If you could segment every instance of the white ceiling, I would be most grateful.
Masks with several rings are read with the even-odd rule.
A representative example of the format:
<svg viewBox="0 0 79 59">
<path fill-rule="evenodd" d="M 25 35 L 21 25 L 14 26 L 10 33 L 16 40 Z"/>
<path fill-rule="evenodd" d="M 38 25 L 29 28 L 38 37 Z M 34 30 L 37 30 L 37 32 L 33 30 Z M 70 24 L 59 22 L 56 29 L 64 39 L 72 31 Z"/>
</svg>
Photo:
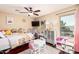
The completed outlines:
<svg viewBox="0 0 79 59">
<path fill-rule="evenodd" d="M 11 13 L 15 14 L 24 15 L 28 15 L 26 14 L 22 14 L 14 10 L 17 10 L 15 9 L 22 11 L 27 11 L 23 8 L 26 7 L 32 7 L 34 9 L 32 10 L 37 10 L 38 9 L 42 11 L 38 13 L 40 14 L 38 15 L 42 16 L 52 12 L 54 12 L 62 9 L 65 8 L 72 6 L 72 4 L 0 4 L 0 11 L 3 12 Z M 34 17 L 36 16 L 31 16 Z"/>
</svg>

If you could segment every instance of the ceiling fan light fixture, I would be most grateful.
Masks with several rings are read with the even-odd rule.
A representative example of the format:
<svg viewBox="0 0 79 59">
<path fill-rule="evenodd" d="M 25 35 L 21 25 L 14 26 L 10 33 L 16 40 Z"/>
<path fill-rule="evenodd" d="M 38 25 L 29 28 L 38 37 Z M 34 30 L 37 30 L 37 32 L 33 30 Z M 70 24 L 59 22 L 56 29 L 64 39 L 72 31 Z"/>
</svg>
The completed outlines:
<svg viewBox="0 0 79 59">
<path fill-rule="evenodd" d="M 33 15 L 33 13 L 28 13 L 29 15 Z"/>
</svg>

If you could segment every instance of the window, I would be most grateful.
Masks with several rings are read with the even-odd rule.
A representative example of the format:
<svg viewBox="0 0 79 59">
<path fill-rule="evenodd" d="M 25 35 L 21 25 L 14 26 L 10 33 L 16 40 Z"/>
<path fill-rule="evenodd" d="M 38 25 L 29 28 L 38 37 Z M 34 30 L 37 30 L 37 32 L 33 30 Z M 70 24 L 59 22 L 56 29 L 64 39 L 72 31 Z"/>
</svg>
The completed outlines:
<svg viewBox="0 0 79 59">
<path fill-rule="evenodd" d="M 60 34 L 61 36 L 65 36 L 74 37 L 74 22 L 75 24 L 74 18 L 74 14 L 70 15 L 62 16 L 60 18 Z"/>
</svg>

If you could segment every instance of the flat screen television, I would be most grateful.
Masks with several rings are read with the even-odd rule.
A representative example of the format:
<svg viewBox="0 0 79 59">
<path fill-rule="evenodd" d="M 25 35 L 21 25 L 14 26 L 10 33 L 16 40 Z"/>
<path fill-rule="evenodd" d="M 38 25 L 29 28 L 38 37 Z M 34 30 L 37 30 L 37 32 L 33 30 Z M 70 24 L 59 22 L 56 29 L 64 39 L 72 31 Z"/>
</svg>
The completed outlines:
<svg viewBox="0 0 79 59">
<path fill-rule="evenodd" d="M 32 21 L 32 26 L 35 27 L 36 27 L 40 25 L 40 22 L 38 21 Z"/>
</svg>

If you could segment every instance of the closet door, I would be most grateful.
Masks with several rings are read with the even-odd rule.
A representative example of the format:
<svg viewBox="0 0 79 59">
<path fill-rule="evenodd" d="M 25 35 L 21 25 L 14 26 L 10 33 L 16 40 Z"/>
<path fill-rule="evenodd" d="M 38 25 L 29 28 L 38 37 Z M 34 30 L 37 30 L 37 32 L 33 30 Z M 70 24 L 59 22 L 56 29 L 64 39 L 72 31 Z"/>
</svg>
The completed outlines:
<svg viewBox="0 0 79 59">
<path fill-rule="evenodd" d="M 50 31 L 48 31 L 48 37 L 47 42 L 50 43 L 51 43 L 51 39 L 50 36 L 50 34 L 51 36 Z"/>
<path fill-rule="evenodd" d="M 52 45 L 53 43 L 54 45 L 54 31 L 51 31 L 50 33 L 51 35 L 50 36 L 51 40 L 50 40 Z"/>
<path fill-rule="evenodd" d="M 54 44 L 54 31 L 48 31 L 47 36 L 47 42 L 51 44 Z"/>
</svg>

